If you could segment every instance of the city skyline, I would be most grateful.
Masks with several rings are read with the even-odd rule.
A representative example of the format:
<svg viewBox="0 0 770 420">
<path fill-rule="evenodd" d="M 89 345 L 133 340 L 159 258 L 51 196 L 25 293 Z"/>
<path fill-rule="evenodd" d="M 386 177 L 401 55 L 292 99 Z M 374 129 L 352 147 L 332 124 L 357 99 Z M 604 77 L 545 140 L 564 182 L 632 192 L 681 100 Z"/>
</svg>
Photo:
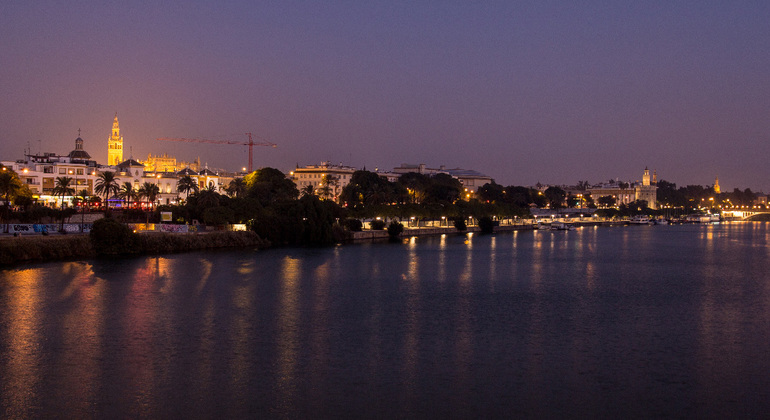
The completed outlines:
<svg viewBox="0 0 770 420">
<path fill-rule="evenodd" d="M 176 5 L 20 4 L 2 6 L 0 51 L 10 64 L 0 70 L 5 87 L 0 106 L 5 121 L 0 127 L 0 156 L 4 159 L 20 159 L 24 149 L 67 154 L 81 128 L 86 150 L 99 162 L 105 162 L 112 117 L 118 111 L 127 158 L 167 152 L 184 161 L 200 156 L 210 166 L 236 170 L 246 165 L 246 147 L 159 142 L 159 136 L 244 140 L 246 131 L 279 145 L 277 149 L 255 149 L 254 167 L 269 166 L 283 170 L 324 161 L 388 170 L 405 162 L 477 169 L 504 185 L 567 184 L 583 180 L 596 183 L 612 178 L 635 180 L 644 166 L 657 170 L 659 178 L 681 184 L 711 185 L 717 175 L 725 192 L 737 187 L 770 192 L 764 160 L 770 144 L 770 122 L 767 118 L 769 85 L 764 74 L 770 62 L 770 6 L 759 2 L 670 4 L 602 3 L 483 4 L 303 3 L 288 2 L 275 5 L 185 3 Z"/>
</svg>

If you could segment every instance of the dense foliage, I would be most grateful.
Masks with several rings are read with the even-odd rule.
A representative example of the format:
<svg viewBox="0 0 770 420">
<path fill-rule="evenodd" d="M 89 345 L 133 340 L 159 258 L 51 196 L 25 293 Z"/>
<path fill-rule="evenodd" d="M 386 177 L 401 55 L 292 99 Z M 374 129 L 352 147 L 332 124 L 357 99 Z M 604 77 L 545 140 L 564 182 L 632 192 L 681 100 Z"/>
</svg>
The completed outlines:
<svg viewBox="0 0 770 420">
<path fill-rule="evenodd" d="M 126 225 L 111 217 L 107 217 L 95 221 L 89 235 L 93 249 L 97 254 L 106 255 L 115 255 L 125 253 L 136 248 L 138 239 L 136 234 Z"/>
</svg>

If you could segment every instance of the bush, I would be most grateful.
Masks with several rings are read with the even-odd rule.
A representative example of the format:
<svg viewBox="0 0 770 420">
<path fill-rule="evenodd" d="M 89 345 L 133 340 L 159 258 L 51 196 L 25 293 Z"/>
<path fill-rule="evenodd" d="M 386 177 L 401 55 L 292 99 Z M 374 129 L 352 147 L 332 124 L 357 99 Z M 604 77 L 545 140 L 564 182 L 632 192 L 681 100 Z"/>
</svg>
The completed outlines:
<svg viewBox="0 0 770 420">
<path fill-rule="evenodd" d="M 106 255 L 114 255 L 135 252 L 137 243 L 137 235 L 127 226 L 112 218 L 102 218 L 94 222 L 90 234 L 90 238 L 93 249 L 97 254 Z"/>
<path fill-rule="evenodd" d="M 370 226 L 372 230 L 381 230 L 385 229 L 386 224 L 383 220 L 377 219 L 370 221 Z"/>
<path fill-rule="evenodd" d="M 388 234 L 390 238 L 396 238 L 403 232 L 404 228 L 403 224 L 400 223 L 395 221 L 392 221 L 389 225 L 387 229 Z"/>
<path fill-rule="evenodd" d="M 0 265 L 5 264 L 13 264 L 28 261 L 40 260 L 44 261 L 71 258 L 89 258 L 95 256 L 88 237 L 80 235 L 74 235 L 70 236 L 38 237 L 31 236 L 9 239 L 0 241 Z"/>
<path fill-rule="evenodd" d="M 467 226 L 464 218 L 454 219 L 454 227 L 459 231 L 465 231 L 467 230 Z"/>
<path fill-rule="evenodd" d="M 495 224 L 491 217 L 485 216 L 480 218 L 478 224 L 481 232 L 484 233 L 493 233 L 494 231 L 494 226 Z"/>
<path fill-rule="evenodd" d="M 350 231 L 354 232 L 358 232 L 362 231 L 363 225 L 363 224 L 360 220 L 356 219 L 345 219 L 342 225 Z"/>
</svg>

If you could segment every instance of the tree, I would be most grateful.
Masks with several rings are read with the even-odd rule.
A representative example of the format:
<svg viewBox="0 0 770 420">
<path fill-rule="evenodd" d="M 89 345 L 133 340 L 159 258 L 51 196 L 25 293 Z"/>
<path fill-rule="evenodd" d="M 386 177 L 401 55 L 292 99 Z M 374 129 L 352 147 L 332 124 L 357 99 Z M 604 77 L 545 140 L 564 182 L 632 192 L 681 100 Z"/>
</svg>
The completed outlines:
<svg viewBox="0 0 770 420">
<path fill-rule="evenodd" d="M 247 195 L 258 200 L 260 204 L 265 205 L 282 201 L 295 200 L 299 195 L 299 191 L 293 181 L 289 179 L 279 170 L 274 168 L 266 167 L 248 174 L 244 178 L 247 189 Z"/>
<path fill-rule="evenodd" d="M 75 194 L 75 190 L 72 186 L 73 179 L 69 177 L 64 176 L 62 177 L 57 177 L 55 181 L 55 185 L 53 189 L 53 196 L 60 196 L 62 200 L 60 207 L 64 208 L 63 207 L 63 201 L 65 196 L 71 196 Z"/>
<path fill-rule="evenodd" d="M 431 179 L 427 175 L 415 172 L 410 172 L 400 176 L 397 183 L 401 185 L 407 190 L 409 203 L 421 203 L 429 186 L 431 185 Z"/>
<path fill-rule="evenodd" d="M 124 200 L 124 203 L 126 203 L 126 206 L 129 207 L 132 200 L 136 198 L 137 194 L 133 187 L 132 183 L 125 181 L 120 187 L 118 194 L 119 197 Z"/>
<path fill-rule="evenodd" d="M 331 175 L 325 175 L 322 180 L 322 185 L 319 189 L 320 195 L 326 199 L 330 199 L 334 198 L 337 194 L 337 188 L 339 185 L 339 181 L 338 177 Z"/>
<path fill-rule="evenodd" d="M 586 180 L 582 181 L 578 181 L 576 190 L 577 189 L 583 191 L 587 190 L 590 186 L 589 182 Z"/>
<path fill-rule="evenodd" d="M 307 185 L 300 190 L 301 196 L 302 197 L 310 196 L 314 195 L 314 186 L 312 185 Z"/>
<path fill-rule="evenodd" d="M 614 207 L 616 203 L 616 198 L 610 195 L 605 195 L 607 196 L 602 196 L 597 199 L 597 202 L 601 207 L 606 208 Z"/>
<path fill-rule="evenodd" d="M 63 207 L 64 196 L 71 196 L 75 194 L 75 189 L 71 186 L 73 179 L 69 177 L 63 176 L 65 177 L 57 177 L 55 181 L 55 185 L 53 189 L 53 196 L 61 196 L 62 199 L 61 204 L 61 211 L 60 215 L 61 219 L 61 226 L 60 230 L 63 234 L 65 228 L 63 227 L 65 214 L 64 213 L 64 205 Z"/>
<path fill-rule="evenodd" d="M 443 204 L 451 204 L 458 200 L 463 189 L 462 183 L 457 179 L 447 174 L 439 173 L 431 177 L 431 183 L 426 192 L 425 202 Z"/>
<path fill-rule="evenodd" d="M 235 178 L 231 180 L 225 190 L 229 196 L 234 197 L 241 197 L 245 194 L 246 190 L 246 183 L 243 178 Z"/>
<path fill-rule="evenodd" d="M 213 207 L 219 206 L 219 202 L 220 194 L 217 192 L 215 187 L 211 186 L 202 190 L 196 194 L 196 205 L 201 209 L 207 209 Z"/>
<path fill-rule="evenodd" d="M 340 201 L 345 205 L 358 210 L 362 210 L 368 207 L 375 207 L 387 203 L 391 203 L 396 201 L 395 187 L 392 183 L 381 177 L 376 173 L 364 170 L 360 170 L 354 172 L 349 183 L 344 187 L 340 196 Z"/>
<path fill-rule="evenodd" d="M 109 197 L 117 195 L 120 189 L 120 187 L 116 178 L 116 172 L 107 171 L 99 174 L 95 186 L 95 192 L 100 195 L 105 195 L 105 203 L 108 209 L 109 207 Z"/>
<path fill-rule="evenodd" d="M 548 204 L 548 200 L 543 192 L 536 189 L 530 189 L 530 195 L 533 204 L 534 204 L 539 208 L 545 208 Z"/>
<path fill-rule="evenodd" d="M 562 189 L 558 187 L 553 186 L 548 188 L 544 191 L 544 194 L 549 203 L 550 207 L 556 209 L 564 207 L 564 203 L 566 195 L 566 192 Z"/>
<path fill-rule="evenodd" d="M 186 175 L 178 180 L 177 186 L 178 192 L 186 194 L 185 198 L 188 198 L 191 192 L 195 193 L 199 191 L 199 187 L 197 181 L 188 175 Z"/>
<path fill-rule="evenodd" d="M 144 182 L 137 191 L 137 195 L 140 197 L 147 198 L 148 204 L 149 202 L 151 206 L 155 204 L 154 203 L 160 191 L 159 187 L 155 184 L 148 182 Z"/>
<path fill-rule="evenodd" d="M 9 213 L 10 201 L 22 191 L 23 186 L 17 174 L 13 170 L 3 167 L 0 173 L 0 195 L 2 195 L 4 202 L 3 218 L 7 220 Z M 8 227 L 6 222 L 6 232 Z"/>
<path fill-rule="evenodd" d="M 577 196 L 575 196 L 570 193 L 571 194 L 568 194 L 566 199 L 567 205 L 568 208 L 572 208 L 579 207 L 581 203 L 581 198 Z"/>
<path fill-rule="evenodd" d="M 502 186 L 493 182 L 484 185 L 477 190 L 477 195 L 480 200 L 484 202 L 493 203 L 504 200 L 505 188 Z"/>
<path fill-rule="evenodd" d="M 14 197 L 22 190 L 22 184 L 16 172 L 5 167 L 4 166 L 0 172 L 0 193 L 3 198 L 5 207 L 8 207 L 13 197 Z"/>
</svg>

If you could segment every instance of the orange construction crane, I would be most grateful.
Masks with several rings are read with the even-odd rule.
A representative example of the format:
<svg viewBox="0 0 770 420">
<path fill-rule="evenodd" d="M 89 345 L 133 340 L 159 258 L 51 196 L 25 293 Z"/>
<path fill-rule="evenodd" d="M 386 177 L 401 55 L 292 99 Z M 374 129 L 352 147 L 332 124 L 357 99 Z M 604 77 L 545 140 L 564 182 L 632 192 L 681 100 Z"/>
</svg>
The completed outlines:
<svg viewBox="0 0 770 420">
<path fill-rule="evenodd" d="M 277 147 L 277 145 L 268 141 L 254 142 L 252 139 L 252 133 L 245 133 L 248 137 L 248 141 L 213 140 L 203 139 L 179 138 L 159 138 L 156 140 L 165 141 L 194 142 L 203 143 L 221 144 L 240 145 L 247 145 L 249 154 L 248 159 L 248 171 L 250 174 L 253 170 L 252 155 L 253 157 L 253 146 L 266 146 Z"/>
</svg>

